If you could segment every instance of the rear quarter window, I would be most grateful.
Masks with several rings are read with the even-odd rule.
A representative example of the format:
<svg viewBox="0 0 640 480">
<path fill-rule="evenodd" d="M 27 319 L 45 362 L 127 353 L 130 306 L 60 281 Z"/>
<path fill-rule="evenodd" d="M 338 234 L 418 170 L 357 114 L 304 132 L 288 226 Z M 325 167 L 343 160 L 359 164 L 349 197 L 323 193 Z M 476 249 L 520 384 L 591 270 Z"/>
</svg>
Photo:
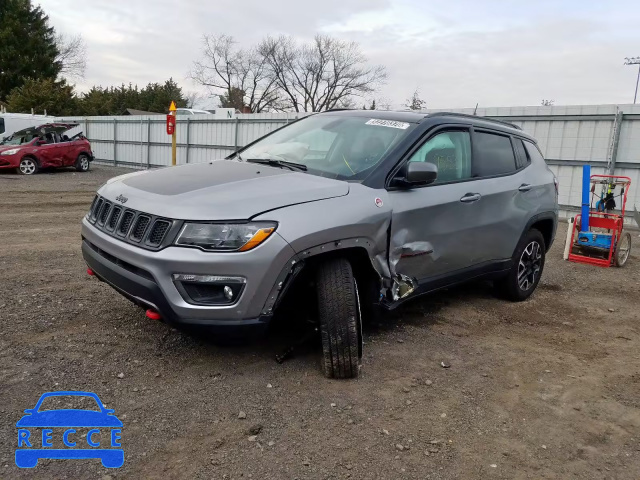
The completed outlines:
<svg viewBox="0 0 640 480">
<path fill-rule="evenodd" d="M 542 154 L 538 148 L 534 143 L 528 141 L 524 141 L 523 143 L 530 158 L 533 163 L 546 164 L 546 163 Z"/>
<path fill-rule="evenodd" d="M 473 177 L 483 177 L 508 174 L 517 170 L 515 157 L 510 137 L 497 134 L 475 131 L 473 138 L 474 145 L 473 172 Z"/>
<path fill-rule="evenodd" d="M 0 134 L 2 134 L 6 131 L 5 128 L 5 119 L 0 117 Z"/>
</svg>

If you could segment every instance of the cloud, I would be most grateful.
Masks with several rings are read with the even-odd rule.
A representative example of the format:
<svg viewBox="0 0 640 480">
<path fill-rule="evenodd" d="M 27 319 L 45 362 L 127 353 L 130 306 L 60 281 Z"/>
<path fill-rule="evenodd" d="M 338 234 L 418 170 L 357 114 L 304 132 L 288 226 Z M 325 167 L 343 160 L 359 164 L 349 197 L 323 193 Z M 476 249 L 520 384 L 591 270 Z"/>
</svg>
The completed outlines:
<svg viewBox="0 0 640 480">
<path fill-rule="evenodd" d="M 302 39 L 309 39 L 319 32 L 359 42 L 371 62 L 387 65 L 389 79 L 378 96 L 389 98 L 395 107 L 400 107 L 417 86 L 430 108 L 473 106 L 477 102 L 484 106 L 539 104 L 542 98 L 553 99 L 559 104 L 584 103 L 624 103 L 632 100 L 636 70 L 622 65 L 624 56 L 639 55 L 640 33 L 640 8 L 634 1 L 590 2 L 541 0 L 532 2 L 418 0 L 324 0 L 320 3 L 295 0 L 221 0 L 211 1 L 189 0 L 95 0 L 79 3 L 73 0 L 39 0 L 58 30 L 70 34 L 82 33 L 89 51 L 87 78 L 78 85 L 82 90 L 94 84 L 108 85 L 132 82 L 141 85 L 173 77 L 187 89 L 195 88 L 185 77 L 192 63 L 200 54 L 201 38 L 204 33 L 224 33 L 232 35 L 243 44 L 251 45 L 267 35 L 289 34 Z"/>
</svg>

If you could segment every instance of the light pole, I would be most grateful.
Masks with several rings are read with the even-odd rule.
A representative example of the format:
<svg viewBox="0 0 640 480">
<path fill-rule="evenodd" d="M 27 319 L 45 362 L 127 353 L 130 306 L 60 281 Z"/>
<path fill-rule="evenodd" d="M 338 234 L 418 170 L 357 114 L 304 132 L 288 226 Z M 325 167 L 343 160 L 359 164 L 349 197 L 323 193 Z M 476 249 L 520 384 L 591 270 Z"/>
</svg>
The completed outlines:
<svg viewBox="0 0 640 480">
<path fill-rule="evenodd" d="M 636 103 L 638 91 L 638 85 L 640 81 L 640 57 L 625 57 L 625 60 L 624 65 L 638 65 L 638 73 L 635 90 L 634 99 L 634 104 Z"/>
</svg>

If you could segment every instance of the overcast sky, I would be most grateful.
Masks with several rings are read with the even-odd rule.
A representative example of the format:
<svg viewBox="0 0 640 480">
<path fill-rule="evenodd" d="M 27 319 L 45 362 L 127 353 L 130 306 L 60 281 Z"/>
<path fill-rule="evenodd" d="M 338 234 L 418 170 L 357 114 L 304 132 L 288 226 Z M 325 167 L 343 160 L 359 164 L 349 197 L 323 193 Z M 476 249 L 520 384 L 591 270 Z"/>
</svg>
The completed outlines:
<svg viewBox="0 0 640 480">
<path fill-rule="evenodd" d="M 224 33 L 234 36 L 242 45 L 251 45 L 267 35 L 289 34 L 302 39 L 312 38 L 318 32 L 359 42 L 371 62 L 386 65 L 389 79 L 377 96 L 387 98 L 394 108 L 400 108 L 417 87 L 429 108 L 491 106 L 538 105 L 542 99 L 552 99 L 558 104 L 632 103 L 638 67 L 623 66 L 624 56 L 640 56 L 640 1 L 538 0 L 505 1 L 491 0 L 326 0 L 310 2 L 301 0 L 122 0 L 39 0 L 56 30 L 68 34 L 82 34 L 88 47 L 88 68 L 85 80 L 77 83 L 80 91 L 95 83 L 105 86 L 131 81 L 141 86 L 173 77 L 186 90 L 198 89 L 186 77 L 192 62 L 199 57 L 203 33 Z"/>
</svg>

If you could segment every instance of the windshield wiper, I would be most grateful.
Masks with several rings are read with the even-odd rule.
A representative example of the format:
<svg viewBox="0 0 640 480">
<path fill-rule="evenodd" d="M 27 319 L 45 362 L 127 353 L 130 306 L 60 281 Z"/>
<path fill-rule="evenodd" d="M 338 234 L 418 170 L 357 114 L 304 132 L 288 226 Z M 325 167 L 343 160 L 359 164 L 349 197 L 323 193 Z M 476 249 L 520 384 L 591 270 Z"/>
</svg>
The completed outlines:
<svg viewBox="0 0 640 480">
<path fill-rule="evenodd" d="M 263 164 L 271 166 L 280 167 L 285 167 L 291 170 L 296 171 L 307 171 L 308 169 L 306 165 L 301 164 L 293 162 L 285 161 L 286 160 L 266 159 L 256 158 L 254 159 L 246 159 L 245 161 L 249 163 L 256 163 Z"/>
</svg>

